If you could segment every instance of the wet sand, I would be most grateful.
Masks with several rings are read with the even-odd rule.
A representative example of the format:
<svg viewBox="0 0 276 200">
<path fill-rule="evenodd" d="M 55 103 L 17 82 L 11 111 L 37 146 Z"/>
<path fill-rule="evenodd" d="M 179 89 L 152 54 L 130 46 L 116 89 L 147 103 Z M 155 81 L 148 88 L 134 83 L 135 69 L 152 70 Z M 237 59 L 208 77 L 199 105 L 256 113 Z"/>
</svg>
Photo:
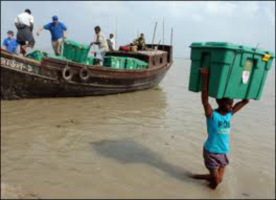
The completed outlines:
<svg viewBox="0 0 276 200">
<path fill-rule="evenodd" d="M 39 197 L 38 196 L 34 194 L 29 191 L 27 191 L 24 187 L 24 189 L 18 186 L 13 186 L 9 184 L 3 183 L 1 183 L 1 199 L 39 199 Z"/>
<path fill-rule="evenodd" d="M 200 101 L 200 94 L 187 91 L 190 65 L 188 61 L 177 59 L 173 67 L 159 87 L 155 89 L 132 93 L 100 97 L 47 99 L 10 101 L 1 101 L 1 181 L 22 186 L 33 192 L 42 198 L 275 198 L 275 69 L 271 70 L 261 101 L 251 101 L 248 106 L 234 117 L 232 122 L 230 164 L 227 168 L 223 183 L 214 191 L 209 189 L 206 182 L 190 179 L 186 174 L 193 173 L 207 173 L 203 163 L 202 152 L 202 146 L 206 138 L 206 130 L 205 119 Z M 215 103 L 213 99 L 212 104 L 215 108 Z"/>
</svg>

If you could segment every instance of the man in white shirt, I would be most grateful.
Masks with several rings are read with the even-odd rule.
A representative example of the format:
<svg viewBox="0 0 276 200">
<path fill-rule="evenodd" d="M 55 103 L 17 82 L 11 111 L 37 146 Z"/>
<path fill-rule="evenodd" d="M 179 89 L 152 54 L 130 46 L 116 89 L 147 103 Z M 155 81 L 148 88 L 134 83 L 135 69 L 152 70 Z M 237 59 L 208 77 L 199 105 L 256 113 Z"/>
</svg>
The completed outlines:
<svg viewBox="0 0 276 200">
<path fill-rule="evenodd" d="M 25 11 L 17 16 L 14 21 L 15 21 L 15 25 L 18 31 L 17 34 L 17 41 L 20 46 L 20 54 L 21 52 L 24 56 L 26 53 L 26 48 L 28 47 L 33 48 L 35 43 L 35 42 L 32 31 L 33 31 L 34 25 L 34 18 L 31 14 L 31 10 L 27 9 Z"/>
<path fill-rule="evenodd" d="M 108 40 L 107 41 L 109 48 L 110 51 L 112 51 L 116 50 L 116 45 L 114 35 L 111 33 Z"/>
<path fill-rule="evenodd" d="M 101 28 L 98 26 L 97 25 L 94 29 L 97 37 L 96 36 L 96 41 L 91 43 L 91 46 L 95 44 L 96 45 L 98 45 L 99 49 L 99 56 L 100 54 L 99 59 L 101 60 L 101 64 L 103 63 L 104 57 L 107 51 L 109 51 L 109 48 L 106 40 L 104 36 L 101 32 Z"/>
</svg>

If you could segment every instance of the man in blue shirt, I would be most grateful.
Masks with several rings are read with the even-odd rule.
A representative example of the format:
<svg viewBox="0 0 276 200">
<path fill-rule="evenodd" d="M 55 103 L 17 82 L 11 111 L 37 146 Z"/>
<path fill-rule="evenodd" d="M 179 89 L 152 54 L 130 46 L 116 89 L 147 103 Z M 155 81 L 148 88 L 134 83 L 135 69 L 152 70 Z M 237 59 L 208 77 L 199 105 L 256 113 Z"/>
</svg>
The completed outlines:
<svg viewBox="0 0 276 200">
<path fill-rule="evenodd" d="M 55 55 L 59 56 L 60 54 L 61 56 L 61 50 L 63 39 L 65 39 L 67 36 L 67 28 L 61 21 L 60 23 L 57 16 L 53 16 L 52 18 L 53 22 L 47 24 L 41 28 L 37 31 L 37 33 L 38 37 L 42 30 L 49 30 L 51 34 L 52 38 L 52 46 L 55 52 Z"/>
<path fill-rule="evenodd" d="M 8 37 L 3 41 L 3 45 L 5 49 L 13 53 L 13 54 L 17 54 L 18 52 L 18 48 L 19 46 L 15 38 L 14 37 L 14 32 L 12 31 L 8 31 L 7 34 Z"/>
</svg>

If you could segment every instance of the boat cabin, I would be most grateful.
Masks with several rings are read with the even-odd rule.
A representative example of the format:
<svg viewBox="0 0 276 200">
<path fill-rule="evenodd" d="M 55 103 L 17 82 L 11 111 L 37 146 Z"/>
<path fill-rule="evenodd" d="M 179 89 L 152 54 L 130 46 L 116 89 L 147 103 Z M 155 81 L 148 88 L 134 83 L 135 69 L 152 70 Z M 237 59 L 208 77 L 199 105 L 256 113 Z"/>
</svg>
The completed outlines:
<svg viewBox="0 0 276 200">
<path fill-rule="evenodd" d="M 167 45 L 147 45 L 148 50 L 144 50 L 135 52 L 115 51 L 110 51 L 106 53 L 106 56 L 111 56 L 126 57 L 135 58 L 143 61 L 147 63 L 148 63 L 148 68 L 153 68 L 162 66 L 167 65 L 167 64 L 172 62 L 172 47 Z"/>
</svg>

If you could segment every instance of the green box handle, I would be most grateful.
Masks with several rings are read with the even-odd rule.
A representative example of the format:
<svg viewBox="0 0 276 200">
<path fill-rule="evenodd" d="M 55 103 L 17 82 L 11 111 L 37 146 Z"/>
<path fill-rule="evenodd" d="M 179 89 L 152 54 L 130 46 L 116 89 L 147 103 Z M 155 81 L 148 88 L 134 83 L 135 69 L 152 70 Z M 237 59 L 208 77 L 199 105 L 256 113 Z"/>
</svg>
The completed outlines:
<svg viewBox="0 0 276 200">
<path fill-rule="evenodd" d="M 266 65 L 265 68 L 266 70 L 270 70 L 272 66 L 272 63 L 273 59 L 268 59 L 270 60 L 266 61 Z M 265 62 L 265 61 L 264 60 L 264 62 Z"/>
<path fill-rule="evenodd" d="M 241 60 L 240 67 L 244 67 L 245 64 L 248 59 L 249 58 L 253 60 L 253 55 L 251 54 L 245 53 L 243 52 Z"/>
</svg>

